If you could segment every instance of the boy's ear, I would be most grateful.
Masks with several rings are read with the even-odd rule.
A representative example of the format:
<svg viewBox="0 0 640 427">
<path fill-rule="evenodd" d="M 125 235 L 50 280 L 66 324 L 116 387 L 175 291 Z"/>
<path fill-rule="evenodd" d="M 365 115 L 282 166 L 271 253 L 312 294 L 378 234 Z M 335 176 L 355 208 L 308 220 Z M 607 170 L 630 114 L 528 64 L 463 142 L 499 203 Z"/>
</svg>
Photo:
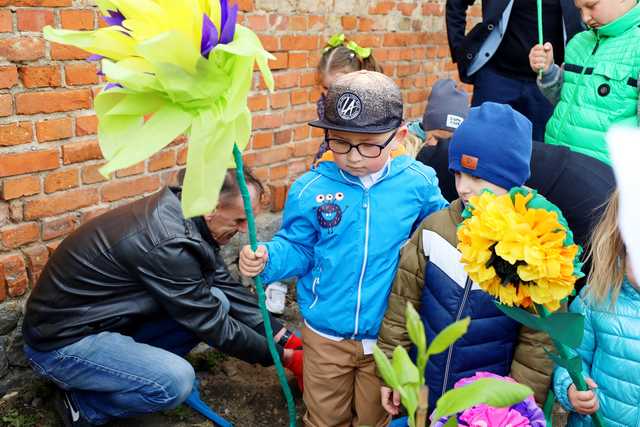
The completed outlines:
<svg viewBox="0 0 640 427">
<path fill-rule="evenodd" d="M 402 125 L 396 132 L 394 139 L 391 144 L 393 148 L 394 149 L 395 149 L 401 144 L 405 141 L 409 133 L 408 129 L 406 125 Z"/>
</svg>

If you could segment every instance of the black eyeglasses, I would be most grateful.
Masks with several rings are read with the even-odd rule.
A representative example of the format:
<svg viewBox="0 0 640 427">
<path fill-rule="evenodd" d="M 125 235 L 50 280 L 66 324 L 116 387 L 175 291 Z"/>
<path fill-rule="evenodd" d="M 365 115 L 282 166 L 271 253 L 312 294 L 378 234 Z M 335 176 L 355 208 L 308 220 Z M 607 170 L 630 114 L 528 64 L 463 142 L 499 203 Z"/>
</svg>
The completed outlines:
<svg viewBox="0 0 640 427">
<path fill-rule="evenodd" d="M 356 149 L 362 157 L 369 158 L 375 158 L 379 157 L 383 149 L 387 147 L 395 137 L 397 131 L 396 129 L 383 144 L 372 144 L 368 143 L 352 144 L 348 141 L 338 138 L 329 138 L 328 132 L 325 132 L 325 141 L 330 150 L 338 154 L 348 154 L 352 149 Z"/>
</svg>

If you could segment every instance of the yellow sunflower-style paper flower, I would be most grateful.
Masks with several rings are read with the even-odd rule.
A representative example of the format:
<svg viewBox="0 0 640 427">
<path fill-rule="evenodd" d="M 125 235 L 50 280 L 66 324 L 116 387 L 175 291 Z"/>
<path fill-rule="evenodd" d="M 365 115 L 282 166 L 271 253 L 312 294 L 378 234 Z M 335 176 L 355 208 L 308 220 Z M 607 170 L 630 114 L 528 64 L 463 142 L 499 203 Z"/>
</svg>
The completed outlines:
<svg viewBox="0 0 640 427">
<path fill-rule="evenodd" d="M 90 60 L 101 60 L 103 73 L 108 83 L 95 100 L 95 108 L 99 121 L 98 133 L 100 146 L 107 163 L 100 171 L 105 176 L 146 159 L 183 134 L 189 134 L 187 168 L 182 196 L 182 207 L 186 217 L 209 213 L 216 207 L 219 193 L 227 167 L 233 165 L 232 149 L 235 143 L 241 151 L 246 147 L 251 131 L 251 116 L 246 102 L 252 84 L 254 64 L 258 66 L 268 88 L 273 90 L 273 79 L 267 61 L 274 58 L 262 46 L 256 34 L 249 29 L 237 24 L 238 5 L 229 6 L 228 0 L 95 0 L 107 25 L 94 31 L 75 31 L 45 27 L 43 33 L 48 40 L 79 47 L 93 54 Z"/>
<path fill-rule="evenodd" d="M 516 187 L 507 194 L 499 196 L 487 191 L 479 196 L 472 197 L 464 215 L 465 219 L 458 229 L 459 249 L 462 255 L 461 260 L 469 276 L 487 292 L 497 298 L 502 304 L 527 308 L 534 304 L 542 305 L 551 311 L 557 310 L 562 300 L 572 293 L 576 280 L 581 276 L 579 259 L 580 247 L 574 243 L 566 222 L 558 208 L 533 191 Z"/>
</svg>

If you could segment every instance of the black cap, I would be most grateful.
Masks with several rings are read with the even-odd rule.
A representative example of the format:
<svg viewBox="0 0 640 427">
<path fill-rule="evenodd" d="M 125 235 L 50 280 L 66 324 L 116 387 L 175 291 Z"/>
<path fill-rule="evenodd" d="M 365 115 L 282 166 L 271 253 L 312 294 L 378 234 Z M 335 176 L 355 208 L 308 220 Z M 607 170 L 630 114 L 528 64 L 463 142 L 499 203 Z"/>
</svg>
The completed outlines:
<svg viewBox="0 0 640 427">
<path fill-rule="evenodd" d="M 325 98 L 325 118 L 308 123 L 311 126 L 326 129 L 359 133 L 371 133 L 376 134 L 388 132 L 401 126 L 403 117 L 403 105 L 402 96 L 399 88 L 392 79 L 379 72 L 363 70 L 341 76 L 330 87 Z"/>
</svg>

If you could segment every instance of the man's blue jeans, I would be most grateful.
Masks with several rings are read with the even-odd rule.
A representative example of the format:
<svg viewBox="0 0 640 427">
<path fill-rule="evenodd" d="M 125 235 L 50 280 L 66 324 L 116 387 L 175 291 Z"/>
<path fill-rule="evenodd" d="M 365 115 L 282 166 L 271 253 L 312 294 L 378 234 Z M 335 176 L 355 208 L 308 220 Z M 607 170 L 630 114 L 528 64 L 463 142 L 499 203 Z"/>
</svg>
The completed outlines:
<svg viewBox="0 0 640 427">
<path fill-rule="evenodd" d="M 474 86 L 472 105 L 474 107 L 488 101 L 510 105 L 514 109 L 522 114 L 532 122 L 533 140 L 544 141 L 544 136 L 546 124 L 553 112 L 554 107 L 542 94 L 536 84 L 535 80 L 520 80 L 507 77 L 493 70 L 489 65 L 485 65 L 475 74 L 473 82 Z"/>
<path fill-rule="evenodd" d="M 39 352 L 25 345 L 25 353 L 37 373 L 53 381 L 57 386 L 70 391 L 70 395 L 85 418 L 93 424 L 103 424 L 112 419 L 172 409 L 181 404 L 190 395 L 195 377 L 194 369 L 183 357 L 201 340 L 170 318 L 145 325 L 131 337 L 110 331 L 88 336 L 77 342 L 62 348 L 47 352 Z"/>
</svg>

